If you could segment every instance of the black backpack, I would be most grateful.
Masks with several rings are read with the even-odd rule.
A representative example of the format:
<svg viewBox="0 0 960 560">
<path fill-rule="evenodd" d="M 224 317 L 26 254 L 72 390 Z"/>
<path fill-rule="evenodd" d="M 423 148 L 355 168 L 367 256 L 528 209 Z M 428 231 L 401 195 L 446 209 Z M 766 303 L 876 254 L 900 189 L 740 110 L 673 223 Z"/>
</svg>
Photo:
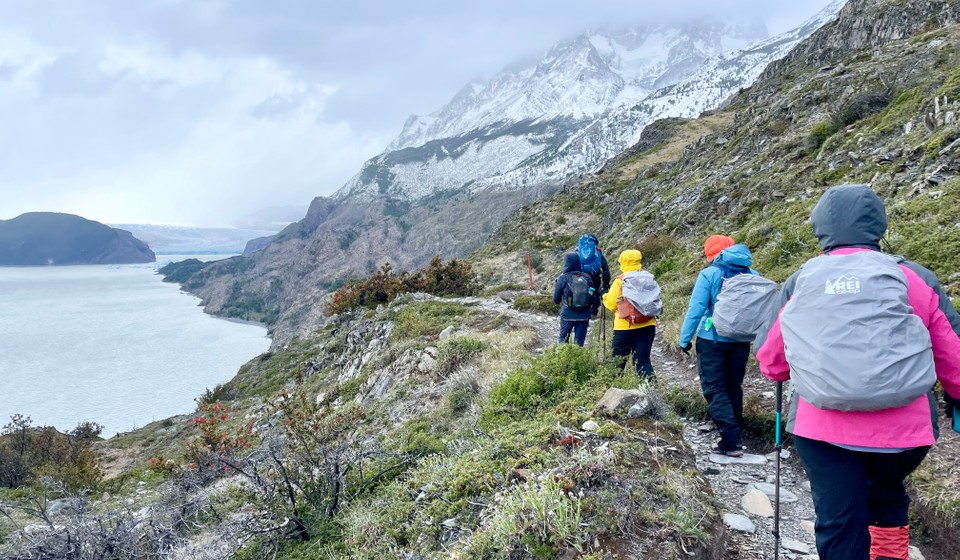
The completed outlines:
<svg viewBox="0 0 960 560">
<path fill-rule="evenodd" d="M 590 281 L 587 276 L 580 272 L 569 273 L 565 294 L 565 302 L 566 306 L 572 309 L 585 309 L 591 306 L 593 299 L 591 292 Z"/>
</svg>

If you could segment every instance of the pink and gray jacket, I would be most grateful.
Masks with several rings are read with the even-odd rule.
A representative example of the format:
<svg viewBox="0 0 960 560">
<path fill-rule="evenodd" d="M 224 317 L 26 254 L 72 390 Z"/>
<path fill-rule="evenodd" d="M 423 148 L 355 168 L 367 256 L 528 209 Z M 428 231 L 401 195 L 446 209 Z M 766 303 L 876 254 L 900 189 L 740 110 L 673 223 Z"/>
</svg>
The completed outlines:
<svg viewBox="0 0 960 560">
<path fill-rule="evenodd" d="M 794 391 L 786 430 L 798 436 L 846 446 L 877 448 L 901 449 L 932 445 L 937 438 L 937 405 L 932 391 L 904 406 L 872 411 L 844 411 L 814 407 Z M 830 255 L 847 255 L 861 251 L 879 250 L 879 241 L 886 230 L 887 224 L 883 203 L 870 188 L 862 185 L 847 185 L 829 189 L 814 209 L 811 220 L 822 249 Z M 929 332 L 936 375 L 946 393 L 955 399 L 960 397 L 960 317 L 934 274 L 919 264 L 902 260 L 899 266 L 906 277 L 909 305 Z M 756 340 L 756 353 L 762 374 L 774 381 L 786 381 L 790 376 L 790 365 L 787 360 L 779 317 L 766 335 Z M 781 311 L 793 294 L 798 274 L 794 273 L 781 290 Z M 871 360 L 871 349 L 864 346 L 862 360 Z"/>
</svg>

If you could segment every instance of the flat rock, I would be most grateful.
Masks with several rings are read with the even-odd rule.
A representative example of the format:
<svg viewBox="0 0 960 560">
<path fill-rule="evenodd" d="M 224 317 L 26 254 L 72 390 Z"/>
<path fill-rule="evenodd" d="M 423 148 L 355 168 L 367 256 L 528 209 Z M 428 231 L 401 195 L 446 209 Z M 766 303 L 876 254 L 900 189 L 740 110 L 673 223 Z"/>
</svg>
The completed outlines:
<svg viewBox="0 0 960 560">
<path fill-rule="evenodd" d="M 597 431 L 599 428 L 599 424 L 595 421 L 591 420 L 587 420 L 587 421 L 583 423 L 582 428 L 584 431 L 593 432 Z"/>
<path fill-rule="evenodd" d="M 807 534 L 811 536 L 815 536 L 815 522 L 808 520 L 802 520 L 799 525 L 802 530 Z"/>
<path fill-rule="evenodd" d="M 806 480 L 801 483 L 801 488 L 806 491 L 809 492 L 811 491 L 811 485 L 809 481 L 810 480 Z"/>
<path fill-rule="evenodd" d="M 638 390 L 628 390 L 616 388 L 610 388 L 605 392 L 603 396 L 597 404 L 597 410 L 605 415 L 614 417 L 623 415 L 645 395 Z"/>
<path fill-rule="evenodd" d="M 740 464 L 763 465 L 767 463 L 767 459 L 761 455 L 749 454 L 745 454 L 741 457 L 731 457 L 715 453 L 711 453 L 708 458 L 708 461 L 719 464 Z"/>
<path fill-rule="evenodd" d="M 759 490 L 751 488 L 741 500 L 741 506 L 748 514 L 766 517 L 772 517 L 774 513 L 772 505 L 766 494 Z"/>
<path fill-rule="evenodd" d="M 925 560 L 924 556 L 918 548 L 914 546 L 909 546 L 909 560 Z"/>
<path fill-rule="evenodd" d="M 753 534 L 756 530 L 756 526 L 748 517 L 738 514 L 728 513 L 723 515 L 723 522 L 730 528 L 739 531 Z"/>
<path fill-rule="evenodd" d="M 776 489 L 774 484 L 763 482 L 753 482 L 747 487 L 757 489 L 765 493 L 770 499 L 774 499 Z M 798 501 L 798 497 L 792 492 L 782 487 L 781 485 L 779 498 L 781 503 L 790 503 Z"/>
<path fill-rule="evenodd" d="M 454 333 L 455 329 L 456 328 L 452 325 L 445 327 L 438 335 L 439 340 L 443 341 L 447 339 Z"/>
<path fill-rule="evenodd" d="M 795 552 L 802 554 L 808 554 L 810 551 L 810 545 L 802 542 L 791 539 L 783 538 L 780 543 L 782 548 Z"/>
<path fill-rule="evenodd" d="M 782 459 L 789 459 L 791 455 L 790 451 L 785 449 L 780 449 L 780 455 Z M 772 452 L 767 454 L 766 458 L 771 461 L 775 461 L 777 455 L 776 450 Z"/>
</svg>

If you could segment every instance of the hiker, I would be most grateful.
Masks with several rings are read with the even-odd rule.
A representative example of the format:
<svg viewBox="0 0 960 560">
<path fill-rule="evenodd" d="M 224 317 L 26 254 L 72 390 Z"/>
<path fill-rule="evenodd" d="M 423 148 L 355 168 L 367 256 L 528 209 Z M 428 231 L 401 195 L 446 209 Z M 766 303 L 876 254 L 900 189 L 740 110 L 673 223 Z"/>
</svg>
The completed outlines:
<svg viewBox="0 0 960 560">
<path fill-rule="evenodd" d="M 704 246 L 704 254 L 709 265 L 699 273 L 690 298 L 679 341 L 680 349 L 688 355 L 696 335 L 696 351 L 702 391 L 708 405 L 708 413 L 720 432 L 721 439 L 712 451 L 732 457 L 742 457 L 743 390 L 742 384 L 750 351 L 751 343 L 731 339 L 719 335 L 713 326 L 712 315 L 724 279 L 739 274 L 758 274 L 749 267 L 752 263 L 752 255 L 747 247 L 726 236 L 714 235 L 706 239 Z"/>
<path fill-rule="evenodd" d="M 555 280 L 554 303 L 561 304 L 559 343 L 566 343 L 572 331 L 576 345 L 583 346 L 586 338 L 594 297 L 594 287 L 589 275 L 581 271 L 580 258 L 577 252 L 569 252 L 565 256 L 563 273 Z"/>
<path fill-rule="evenodd" d="M 577 251 L 580 258 L 581 270 L 589 274 L 595 288 L 592 316 L 596 317 L 600 308 L 602 296 L 610 289 L 611 274 L 607 261 L 599 244 L 597 237 L 590 233 L 582 235 L 578 242 Z"/>
<path fill-rule="evenodd" d="M 811 222 L 823 254 L 808 261 L 787 280 L 780 297 L 784 304 L 764 341 L 756 340 L 761 373 L 780 383 L 792 377 L 793 388 L 786 429 L 794 435 L 795 444 L 810 481 L 816 514 L 816 543 L 821 560 L 908 559 L 908 499 L 903 480 L 916 469 L 938 437 L 937 404 L 930 389 L 938 378 L 947 395 L 960 398 L 960 318 L 933 272 L 915 263 L 880 253 L 880 242 L 887 228 L 884 204 L 868 185 L 843 185 L 826 190 L 811 213 Z"/>
<path fill-rule="evenodd" d="M 626 358 L 632 355 L 632 362 L 638 375 L 645 380 L 653 380 L 654 372 L 650 358 L 650 354 L 656 331 L 656 317 L 648 317 L 643 321 L 633 324 L 627 319 L 616 313 L 618 301 L 623 295 L 624 277 L 642 270 L 642 253 L 637 250 L 624 250 L 617 259 L 622 274 L 617 277 L 602 298 L 603 305 L 608 309 L 615 312 L 612 346 L 612 357 L 621 359 L 621 368 L 625 367 Z"/>
</svg>

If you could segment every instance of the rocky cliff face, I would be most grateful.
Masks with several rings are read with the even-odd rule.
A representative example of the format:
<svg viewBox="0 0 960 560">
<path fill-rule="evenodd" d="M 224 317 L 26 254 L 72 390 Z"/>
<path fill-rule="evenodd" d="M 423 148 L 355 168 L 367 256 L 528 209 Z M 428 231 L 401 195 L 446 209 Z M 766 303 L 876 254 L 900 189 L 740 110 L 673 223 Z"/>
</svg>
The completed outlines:
<svg viewBox="0 0 960 560">
<path fill-rule="evenodd" d="M 74 265 L 81 264 L 110 264 L 143 263 L 156 261 L 154 252 L 143 242 L 136 238 L 128 231 L 112 228 L 103 224 L 73 215 L 58 213 L 37 212 L 24 214 L 10 220 L 0 221 L 0 266 Z"/>
</svg>

